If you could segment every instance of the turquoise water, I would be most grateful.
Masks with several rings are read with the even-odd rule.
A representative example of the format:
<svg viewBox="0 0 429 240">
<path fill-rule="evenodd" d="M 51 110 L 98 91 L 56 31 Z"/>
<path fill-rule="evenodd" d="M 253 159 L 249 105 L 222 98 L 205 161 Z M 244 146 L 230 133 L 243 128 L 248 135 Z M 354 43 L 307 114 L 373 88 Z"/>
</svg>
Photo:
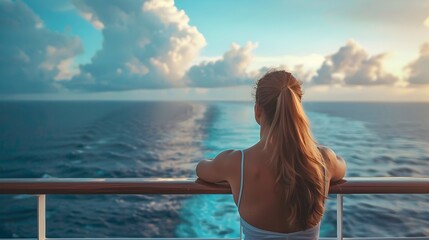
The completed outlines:
<svg viewBox="0 0 429 240">
<path fill-rule="evenodd" d="M 259 128 L 254 120 L 252 103 L 172 102 L 0 102 L 0 178 L 103 177 L 195 177 L 195 166 L 201 159 L 212 158 L 222 150 L 247 148 L 259 140 Z M 231 195 L 47 195 L 47 237 L 239 237 L 239 216 Z M 400 176 L 429 177 L 429 104 L 375 103 L 309 103 L 304 103 L 315 136 L 319 143 L 330 147 L 348 162 L 347 176 Z M 344 233 L 346 237 L 373 236 L 429 236 L 429 197 L 425 195 L 355 195 L 344 197 Z M 37 230 L 35 197 L 30 195 L 1 195 L 0 203 L 0 237 L 36 237 Z M 336 202 L 333 194 L 326 203 L 327 209 L 322 222 L 321 236 L 336 237 Z"/>
<path fill-rule="evenodd" d="M 348 165 L 347 176 L 429 176 L 429 146 L 425 139 L 410 135 L 387 138 L 377 133 L 383 129 L 374 129 L 368 126 L 368 122 L 341 117 L 326 113 L 308 110 L 307 114 L 311 121 L 314 135 L 319 143 L 329 146 L 346 159 Z M 381 195 L 365 195 L 361 196 L 346 196 L 345 203 L 344 227 L 346 236 L 399 236 L 413 234 L 429 235 L 428 209 L 429 205 L 427 196 L 410 195 L 406 196 L 398 195 L 385 196 Z M 231 195 L 196 195 L 184 201 L 180 214 L 184 218 L 175 230 L 178 237 L 239 237 L 239 216 Z M 221 151 L 228 149 L 241 149 L 251 146 L 259 140 L 259 127 L 254 120 L 253 105 L 247 104 L 224 103 L 215 105 L 221 110 L 218 117 L 211 127 L 203 146 L 211 151 L 205 151 L 204 158 L 212 158 Z M 336 236 L 336 205 L 335 196 L 331 196 L 326 204 L 327 210 L 322 222 L 321 236 Z M 313 103 L 310 107 L 317 108 L 317 103 Z M 403 225 L 414 227 L 405 230 Z M 336 109 L 334 103 L 328 110 Z M 414 119 L 416 123 L 425 119 Z M 429 131 L 424 125 L 422 130 Z M 396 231 L 401 226 L 401 232 Z M 355 223 L 359 227 L 352 227 Z"/>
<path fill-rule="evenodd" d="M 184 200 L 180 214 L 183 218 L 181 222 L 176 229 L 176 235 L 179 237 L 221 237 L 230 238 L 239 236 L 239 218 L 235 204 L 231 195 L 196 195 L 188 199 Z M 203 143 L 203 148 L 209 151 L 205 151 L 204 158 L 209 159 L 213 158 L 221 151 L 229 149 L 242 149 L 251 146 L 259 140 L 259 127 L 253 119 L 254 119 L 252 106 L 239 103 L 225 103 L 221 104 L 216 104 L 216 108 L 220 109 L 221 111 L 207 133 L 207 137 Z M 226 146 L 226 142 L 231 143 L 231 146 Z"/>
</svg>

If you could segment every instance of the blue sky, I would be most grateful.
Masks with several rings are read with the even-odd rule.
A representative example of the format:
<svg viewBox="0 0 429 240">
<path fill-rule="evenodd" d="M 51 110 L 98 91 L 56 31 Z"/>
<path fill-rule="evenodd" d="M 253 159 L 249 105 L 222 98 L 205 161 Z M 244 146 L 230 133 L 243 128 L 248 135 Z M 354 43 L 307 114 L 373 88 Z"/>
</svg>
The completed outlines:
<svg viewBox="0 0 429 240">
<path fill-rule="evenodd" d="M 84 1 L 17 1 L 1 0 L 0 5 L 1 43 L 0 54 L 0 99 L 42 99 L 183 100 L 250 100 L 252 85 L 268 68 L 280 68 L 287 69 L 304 82 L 305 100 L 340 101 L 429 101 L 429 36 L 429 2 L 423 1 L 332 1 L 188 1 Z"/>
</svg>

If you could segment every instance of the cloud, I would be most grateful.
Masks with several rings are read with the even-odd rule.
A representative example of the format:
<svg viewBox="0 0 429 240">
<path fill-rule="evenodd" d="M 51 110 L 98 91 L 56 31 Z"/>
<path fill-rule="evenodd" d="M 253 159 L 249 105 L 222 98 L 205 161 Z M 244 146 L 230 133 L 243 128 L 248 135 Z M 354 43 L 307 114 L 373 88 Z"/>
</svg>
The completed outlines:
<svg viewBox="0 0 429 240">
<path fill-rule="evenodd" d="M 397 82 L 399 78 L 385 71 L 384 72 L 383 62 L 389 55 L 385 53 L 379 54 L 364 60 L 361 63 L 359 69 L 350 74 L 345 76 L 344 81 L 347 85 L 391 85 Z"/>
<path fill-rule="evenodd" d="M 191 67 L 187 73 L 186 77 L 188 81 L 188 86 L 199 87 L 215 87 L 230 86 L 248 84 L 252 84 L 254 80 L 254 75 L 247 70 L 252 60 L 252 50 L 256 48 L 257 44 L 249 42 L 245 46 L 241 47 L 237 44 L 233 43 L 230 48 L 220 59 L 212 61 L 204 61 L 197 65 Z"/>
<path fill-rule="evenodd" d="M 47 29 L 39 18 L 27 5 L 20 1 L 0 1 L 1 44 L 0 49 L 0 93 L 18 93 L 56 91 L 63 89 L 93 92 L 186 87 L 209 88 L 252 84 L 270 68 L 265 66 L 272 66 L 281 63 L 280 68 L 290 71 L 299 79 L 310 85 L 392 85 L 397 82 L 398 78 L 384 69 L 383 63 L 389 57 L 388 53 L 371 55 L 355 41 L 350 40 L 336 52 L 325 57 L 316 54 L 301 56 L 253 57 L 253 51 L 258 45 L 250 42 L 243 46 L 233 43 L 230 48 L 220 57 L 197 62 L 201 50 L 206 44 L 206 40 L 196 27 L 190 25 L 189 18 L 184 11 L 177 8 L 172 0 L 140 0 L 132 1 L 74 0 L 72 7 L 87 21 L 103 34 L 103 46 L 93 57 L 90 62 L 76 68 L 74 58 L 84 50 L 79 39 Z M 417 60 L 409 64 L 406 68 L 409 72 L 409 82 L 413 84 L 427 83 L 427 69 L 429 48 L 426 44 Z"/>
<path fill-rule="evenodd" d="M 1 11 L 9 14 L 2 14 L 2 23 L 10 25 L 9 29 L 2 28 L 4 35 L 11 34 L 9 39 L 2 39 L 2 58 L 4 63 L 2 67 L 2 92 L 11 93 L 37 92 L 66 90 L 89 91 L 87 92 L 186 87 L 216 87 L 252 84 L 254 72 L 249 72 L 248 68 L 252 60 L 252 51 L 258 44 L 249 43 L 242 47 L 233 43 L 230 48 L 220 59 L 213 61 L 205 61 L 193 66 L 200 51 L 206 44 L 205 38 L 196 27 L 190 25 L 188 17 L 184 11 L 177 9 L 172 0 L 124 1 L 113 0 L 108 2 L 98 1 L 75 0 L 73 5 L 82 17 L 103 33 L 103 48 L 97 52 L 89 63 L 75 67 L 74 57 L 83 51 L 79 39 L 53 32 L 43 27 L 43 23 L 28 6 L 21 2 L 2 2 Z M 27 37 L 33 39 L 29 45 L 26 41 Z"/>
<path fill-rule="evenodd" d="M 184 77 L 192 62 L 198 55 L 200 51 L 206 44 L 204 36 L 193 26 L 189 25 L 189 19 L 185 12 L 176 8 L 172 0 L 126 1 L 87 1 L 83 0 L 73 2 L 87 20 L 102 31 L 103 37 L 103 47 L 92 59 L 90 63 L 80 67 L 81 73 L 66 84 L 69 88 L 94 91 L 126 90 L 144 88 L 165 88 L 186 86 L 186 82 Z"/>
<path fill-rule="evenodd" d="M 97 29 L 102 30 L 104 28 L 104 24 L 95 16 L 90 12 L 86 12 L 83 10 L 80 12 L 82 17 L 89 22 Z M 83 6 L 85 6 L 84 4 Z"/>
<path fill-rule="evenodd" d="M 289 66 L 284 64 L 280 64 L 280 65 L 269 67 L 261 67 L 259 70 L 257 75 L 258 77 L 257 79 L 261 78 L 263 75 L 269 71 L 278 70 L 284 70 L 290 72 L 297 80 L 301 81 L 305 84 L 311 83 L 310 82 L 312 78 L 315 74 L 314 70 L 307 68 L 302 64 L 293 65 L 292 67 Z"/>
<path fill-rule="evenodd" d="M 317 71 L 316 75 L 312 78 L 312 83 L 316 85 L 325 84 L 354 85 L 374 85 L 393 84 L 398 81 L 397 77 L 385 71 L 383 65 L 384 60 L 390 55 L 386 53 L 379 54 L 370 57 L 366 50 L 353 40 L 349 40 L 346 45 L 342 47 L 335 53 L 326 57 L 320 68 Z"/>
<path fill-rule="evenodd" d="M 429 17 L 427 17 L 423 23 L 424 25 L 425 26 L 429 28 Z"/>
<path fill-rule="evenodd" d="M 69 79 L 79 71 L 74 66 L 74 57 L 83 51 L 81 43 L 78 38 L 51 31 L 45 28 L 40 18 L 24 3 L 20 1 L 0 1 L 0 34 L 1 38 L 0 42 L 0 93 L 23 93 L 46 92 L 57 91 L 61 86 L 57 80 L 64 80 Z"/>
<path fill-rule="evenodd" d="M 329 8 L 331 16 L 339 16 L 344 22 L 348 19 L 352 19 L 357 21 L 361 24 L 371 24 L 371 26 L 377 25 L 378 26 L 383 25 L 388 28 L 390 26 L 401 27 L 405 27 L 409 30 L 414 27 L 420 27 L 421 20 L 426 17 L 429 9 L 429 5 L 427 1 L 416 0 L 402 1 L 389 1 L 389 4 L 378 3 L 374 4 L 374 2 L 370 0 L 362 0 L 364 1 L 350 2 L 351 1 L 343 2 L 339 2 L 336 4 L 337 8 Z M 384 32 L 390 30 L 384 28 Z M 399 11 L 401 14 L 397 15 Z"/>
<path fill-rule="evenodd" d="M 420 53 L 420 54 L 418 58 L 405 67 L 405 69 L 408 73 L 408 82 L 412 85 L 414 85 L 429 84 L 429 43 L 425 43 L 421 46 Z"/>
</svg>

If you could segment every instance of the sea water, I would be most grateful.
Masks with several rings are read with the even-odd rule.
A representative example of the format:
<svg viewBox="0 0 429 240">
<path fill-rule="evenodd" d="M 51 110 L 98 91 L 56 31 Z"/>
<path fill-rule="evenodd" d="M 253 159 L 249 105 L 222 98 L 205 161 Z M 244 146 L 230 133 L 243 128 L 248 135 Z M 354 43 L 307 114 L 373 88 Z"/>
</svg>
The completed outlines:
<svg viewBox="0 0 429 240">
<path fill-rule="evenodd" d="M 259 128 L 254 119 L 253 104 L 245 102 L 137 102 L 103 101 L 83 102 L 79 101 L 49 102 L 11 101 L 0 103 L 0 178 L 62 178 L 195 177 L 195 165 L 202 159 L 213 158 L 221 151 L 229 149 L 242 149 L 252 145 L 259 140 Z M 47 195 L 47 237 L 239 237 L 239 216 L 231 195 Z M 349 103 L 305 102 L 304 106 L 317 142 L 330 148 L 347 160 L 347 177 L 371 176 L 392 176 L 429 177 L 429 103 Z M 396 195 L 348 195 L 344 197 L 344 233 L 345 237 L 429 236 L 429 195 Z M 0 238 L 37 236 L 36 199 L 35 195 L 0 195 Z M 329 196 L 321 228 L 321 237 L 332 237 L 336 235 L 336 205 L 335 196 Z"/>
</svg>

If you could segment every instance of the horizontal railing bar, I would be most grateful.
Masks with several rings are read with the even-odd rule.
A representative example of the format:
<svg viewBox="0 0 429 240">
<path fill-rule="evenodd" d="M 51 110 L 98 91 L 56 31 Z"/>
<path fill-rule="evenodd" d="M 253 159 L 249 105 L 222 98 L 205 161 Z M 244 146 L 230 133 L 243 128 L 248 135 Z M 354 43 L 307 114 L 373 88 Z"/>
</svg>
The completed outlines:
<svg viewBox="0 0 429 240">
<path fill-rule="evenodd" d="M 227 183 L 211 184 L 198 179 L 188 178 L 0 178 L 0 194 L 230 194 L 231 190 Z M 332 194 L 429 194 L 429 178 L 397 177 L 351 177 L 332 184 L 329 191 Z"/>
</svg>

